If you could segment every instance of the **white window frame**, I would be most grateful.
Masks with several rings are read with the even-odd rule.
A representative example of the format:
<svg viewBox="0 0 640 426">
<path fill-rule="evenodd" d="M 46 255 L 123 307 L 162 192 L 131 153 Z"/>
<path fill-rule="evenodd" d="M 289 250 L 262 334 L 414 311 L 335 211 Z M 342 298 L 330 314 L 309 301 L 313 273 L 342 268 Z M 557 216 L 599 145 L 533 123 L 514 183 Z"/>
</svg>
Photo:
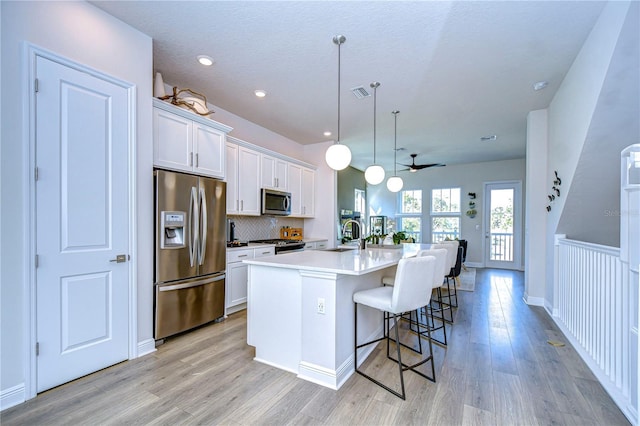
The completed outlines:
<svg viewBox="0 0 640 426">
<path fill-rule="evenodd" d="M 401 212 L 397 215 L 398 229 L 395 231 L 403 231 L 404 227 L 402 226 L 404 219 L 416 218 L 420 220 L 420 225 L 416 235 L 412 233 L 410 236 L 414 237 L 416 243 L 420 243 L 424 234 L 423 231 L 424 224 L 423 211 L 424 200 L 423 197 L 424 191 L 420 189 L 408 189 L 398 192 L 398 202 L 399 206 L 398 211 Z M 403 210 L 404 204 L 403 202 L 404 198 L 404 194 L 408 192 L 420 192 L 420 212 L 415 212 L 405 213 Z"/>
<path fill-rule="evenodd" d="M 461 233 L 462 232 L 461 227 L 462 222 L 461 217 L 461 194 L 462 192 L 460 187 L 445 187 L 443 188 L 432 188 L 430 196 L 430 237 L 432 243 L 437 243 L 447 238 L 454 239 L 460 239 Z M 449 219 L 456 218 L 458 223 L 457 230 L 453 235 L 446 235 L 441 237 L 435 235 L 434 227 L 434 223 L 437 218 Z M 440 190 L 441 199 L 443 199 L 442 195 L 442 191 L 448 191 L 449 193 L 448 211 L 434 211 L 434 206 L 435 192 Z M 451 201 L 451 192 L 456 189 L 458 193 L 457 206 L 458 210 L 450 210 L 453 204 Z"/>
</svg>

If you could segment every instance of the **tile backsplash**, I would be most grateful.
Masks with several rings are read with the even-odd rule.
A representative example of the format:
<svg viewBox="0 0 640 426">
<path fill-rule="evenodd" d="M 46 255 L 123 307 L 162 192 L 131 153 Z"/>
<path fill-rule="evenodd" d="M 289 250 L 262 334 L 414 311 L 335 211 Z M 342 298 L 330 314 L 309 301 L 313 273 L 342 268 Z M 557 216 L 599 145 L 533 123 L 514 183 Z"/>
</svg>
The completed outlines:
<svg viewBox="0 0 640 426">
<path fill-rule="evenodd" d="M 228 215 L 228 218 L 233 220 L 235 224 L 235 229 L 236 239 L 243 241 L 266 239 L 280 238 L 280 230 L 283 226 L 287 226 L 295 228 L 304 228 L 304 219 L 284 217 L 282 216 L 244 216 Z"/>
</svg>

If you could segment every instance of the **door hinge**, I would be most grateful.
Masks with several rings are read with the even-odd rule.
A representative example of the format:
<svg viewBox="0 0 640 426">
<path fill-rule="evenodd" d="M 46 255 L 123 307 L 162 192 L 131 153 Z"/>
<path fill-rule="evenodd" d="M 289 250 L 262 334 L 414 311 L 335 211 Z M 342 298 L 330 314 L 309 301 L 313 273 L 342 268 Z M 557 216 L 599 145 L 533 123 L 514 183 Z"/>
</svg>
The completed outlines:
<svg viewBox="0 0 640 426">
<path fill-rule="evenodd" d="M 39 177 L 39 171 L 38 167 L 35 167 L 34 174 L 35 181 L 38 181 Z"/>
<path fill-rule="evenodd" d="M 36 356 L 39 356 L 39 342 L 36 342 L 35 348 L 35 352 Z"/>
<path fill-rule="evenodd" d="M 34 82 L 34 90 L 36 94 L 39 90 L 39 80 L 36 78 Z"/>
<path fill-rule="evenodd" d="M 39 257 L 36 253 L 35 258 L 35 268 L 38 268 L 39 264 Z"/>
</svg>

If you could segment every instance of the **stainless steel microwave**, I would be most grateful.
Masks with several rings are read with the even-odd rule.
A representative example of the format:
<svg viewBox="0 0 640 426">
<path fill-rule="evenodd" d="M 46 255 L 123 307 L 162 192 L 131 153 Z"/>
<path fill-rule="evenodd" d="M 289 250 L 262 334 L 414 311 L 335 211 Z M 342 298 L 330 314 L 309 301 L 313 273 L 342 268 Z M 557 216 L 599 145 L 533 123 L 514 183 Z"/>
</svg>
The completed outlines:
<svg viewBox="0 0 640 426">
<path fill-rule="evenodd" d="M 261 213 L 265 215 L 281 215 L 285 216 L 291 214 L 291 195 L 289 192 L 285 192 L 263 188 L 262 191 L 262 204 Z"/>
</svg>

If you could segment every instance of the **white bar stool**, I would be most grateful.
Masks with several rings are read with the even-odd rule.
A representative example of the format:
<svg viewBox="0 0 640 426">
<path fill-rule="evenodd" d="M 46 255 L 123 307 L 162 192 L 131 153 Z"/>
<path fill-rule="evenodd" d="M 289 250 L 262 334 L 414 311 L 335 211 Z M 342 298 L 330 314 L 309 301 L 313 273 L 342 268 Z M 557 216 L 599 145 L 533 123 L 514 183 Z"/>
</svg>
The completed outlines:
<svg viewBox="0 0 640 426">
<path fill-rule="evenodd" d="M 446 248 L 421 250 L 416 254 L 416 257 L 428 256 L 432 256 L 436 258 L 435 270 L 433 280 L 423 276 L 426 287 L 432 291 L 438 288 L 442 285 L 444 277 L 447 273 L 449 258 L 448 260 L 449 252 Z M 424 311 L 426 318 L 426 322 L 421 324 L 422 325 L 429 328 L 430 336 L 430 340 L 443 346 L 447 346 L 447 339 L 446 334 L 445 321 L 438 317 L 434 317 L 431 302 L 418 311 Z M 393 286 L 395 281 L 395 277 L 387 276 L 383 276 L 382 281 L 383 285 Z M 412 327 L 416 322 L 420 320 L 419 314 L 414 322 L 411 311 L 409 313 L 409 319 L 403 316 L 402 319 L 410 322 Z M 440 329 L 444 330 L 442 340 L 434 337 L 431 333 Z M 441 325 L 435 326 L 435 319 L 441 320 Z M 402 343 L 400 344 L 416 352 L 413 348 Z M 388 314 L 386 314 L 384 319 L 388 320 Z M 418 332 L 412 328 L 411 331 Z M 426 333 L 426 330 L 421 333 Z"/>
<path fill-rule="evenodd" d="M 432 256 L 424 256 L 405 259 L 401 259 L 398 264 L 393 287 L 385 286 L 357 292 L 353 294 L 355 327 L 354 336 L 354 347 L 355 371 L 359 374 L 404 400 L 406 397 L 403 374 L 404 370 L 411 370 L 423 377 L 435 382 L 435 369 L 431 342 L 429 338 L 429 356 L 414 364 L 408 366 L 401 361 L 401 346 L 396 343 L 397 353 L 397 360 L 390 356 L 389 341 L 389 322 L 384 319 L 385 313 L 393 314 L 395 333 L 395 342 L 400 342 L 399 333 L 399 323 L 398 319 L 403 313 L 415 311 L 428 304 L 431 296 L 431 289 L 415 278 L 420 277 L 434 277 L 436 258 Z M 400 376 L 401 392 L 394 390 L 360 370 L 358 364 L 357 353 L 359 348 L 387 339 L 387 358 L 397 362 Z M 384 336 L 362 344 L 358 344 L 357 326 L 358 310 L 358 305 L 368 306 L 383 312 Z M 431 363 L 432 377 L 427 376 L 414 368 L 430 361 Z M 418 321 L 418 340 L 421 347 L 421 338 L 420 325 Z"/>
<path fill-rule="evenodd" d="M 441 285 L 436 288 L 438 308 L 431 307 L 434 309 L 431 311 L 439 312 L 440 316 L 435 315 L 435 317 L 447 322 L 453 323 L 453 307 L 451 303 L 445 303 L 442 299 L 447 296 L 442 296 L 442 289 L 446 287 L 447 289 L 448 301 L 451 302 L 451 298 L 449 278 L 456 264 L 456 261 L 458 249 L 458 241 L 444 241 L 439 244 L 435 244 L 430 247 L 433 249 L 446 249 L 448 253 L 447 260 L 447 266 L 444 274 L 442 278 Z M 449 319 L 446 318 L 445 311 L 449 311 Z M 455 281 L 454 283 L 454 292 L 455 290 Z"/>
</svg>

